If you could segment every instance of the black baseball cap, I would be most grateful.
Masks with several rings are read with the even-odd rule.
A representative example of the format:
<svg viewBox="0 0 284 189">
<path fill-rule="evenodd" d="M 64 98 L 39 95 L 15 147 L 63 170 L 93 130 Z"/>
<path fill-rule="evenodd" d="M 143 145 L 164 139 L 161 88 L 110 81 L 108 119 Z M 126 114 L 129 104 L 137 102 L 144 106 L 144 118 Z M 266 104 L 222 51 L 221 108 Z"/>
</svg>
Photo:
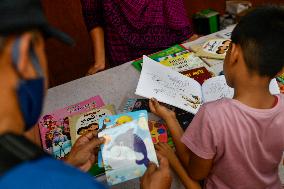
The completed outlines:
<svg viewBox="0 0 284 189">
<path fill-rule="evenodd" d="M 53 37 L 69 45 L 74 45 L 74 40 L 66 34 L 50 26 L 45 17 L 43 11 L 41 0 L 0 0 L 0 35 L 8 35 L 14 33 L 22 32 L 33 29 L 37 29 L 42 32 L 45 37 Z"/>
</svg>

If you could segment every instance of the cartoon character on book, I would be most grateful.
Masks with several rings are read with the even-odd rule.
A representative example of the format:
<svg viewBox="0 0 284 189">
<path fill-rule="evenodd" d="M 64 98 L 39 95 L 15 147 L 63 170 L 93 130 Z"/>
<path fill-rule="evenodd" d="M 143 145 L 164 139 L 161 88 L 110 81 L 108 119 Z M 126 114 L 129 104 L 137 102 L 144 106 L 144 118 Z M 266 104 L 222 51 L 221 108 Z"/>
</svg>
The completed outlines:
<svg viewBox="0 0 284 189">
<path fill-rule="evenodd" d="M 148 124 L 149 124 L 149 128 L 151 135 L 153 143 L 156 144 L 160 142 L 166 143 L 167 141 L 168 143 L 167 135 L 167 131 L 165 125 L 162 124 L 155 121 L 149 121 Z"/>
<path fill-rule="evenodd" d="M 99 128 L 98 123 L 92 123 L 88 125 L 89 126 L 79 128 L 77 131 L 78 136 L 79 135 L 82 135 L 87 134 L 85 133 L 92 131 L 100 129 Z"/>
<path fill-rule="evenodd" d="M 71 148 L 71 142 L 66 135 L 63 134 L 63 129 L 59 127 L 55 129 L 53 133 L 53 152 L 55 157 L 58 158 L 62 158 L 64 157 L 70 152 Z"/>
<path fill-rule="evenodd" d="M 49 152 L 51 150 L 53 145 L 52 146 L 53 136 L 53 130 L 56 128 L 57 124 L 52 115 L 45 115 L 43 118 L 42 124 L 47 130 L 46 135 L 45 133 L 46 147 Z"/>
<path fill-rule="evenodd" d="M 229 48 L 229 46 L 231 42 L 230 40 L 227 40 L 222 42 L 222 46 L 219 46 L 217 51 L 215 52 L 218 54 L 222 54 L 226 53 L 226 52 Z"/>
<path fill-rule="evenodd" d="M 43 126 L 49 130 L 50 131 L 54 129 L 55 129 L 57 124 L 52 115 L 45 115 L 43 118 Z"/>
<path fill-rule="evenodd" d="M 126 132 L 119 135 L 112 142 L 112 146 L 109 146 L 106 150 L 110 152 L 113 156 L 111 160 L 110 162 L 109 160 L 109 165 L 111 169 L 115 169 L 116 164 L 117 166 L 121 165 L 119 164 L 120 160 L 135 160 L 136 165 L 144 165 L 146 168 L 150 161 L 147 156 L 147 150 L 144 142 L 139 136 L 134 133 L 134 129 L 130 129 L 126 131 Z M 106 139 L 106 143 L 108 143 L 112 140 L 110 136 L 106 135 L 103 137 Z M 140 154 L 144 155 L 142 156 L 142 158 Z"/>
</svg>

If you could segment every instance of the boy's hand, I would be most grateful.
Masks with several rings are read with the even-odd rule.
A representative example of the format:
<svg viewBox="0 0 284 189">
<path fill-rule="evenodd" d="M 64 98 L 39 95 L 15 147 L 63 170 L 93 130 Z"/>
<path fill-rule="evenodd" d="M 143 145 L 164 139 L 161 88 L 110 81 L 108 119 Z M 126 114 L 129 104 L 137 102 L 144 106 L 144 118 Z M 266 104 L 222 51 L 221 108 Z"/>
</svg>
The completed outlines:
<svg viewBox="0 0 284 189">
<path fill-rule="evenodd" d="M 91 131 L 93 132 L 89 132 L 82 136 L 76 141 L 71 150 L 70 153 L 66 159 L 66 162 L 86 172 L 89 170 L 94 163 L 96 159 L 96 156 L 98 152 L 98 147 L 102 144 L 104 143 L 104 138 L 98 138 L 97 135 L 97 131 Z"/>
<path fill-rule="evenodd" d="M 165 107 L 166 106 L 160 105 L 160 104 L 156 99 L 152 98 L 149 102 L 149 105 L 151 112 L 155 114 L 165 120 L 172 118 L 176 118 L 175 116 L 175 112 L 172 111 Z"/>
<path fill-rule="evenodd" d="M 172 179 L 170 172 L 169 164 L 167 159 L 162 156 L 158 154 L 157 153 L 160 165 L 158 168 L 156 164 L 152 163 L 149 164 L 147 170 L 141 180 L 141 189 L 170 189 L 171 185 Z"/>
<path fill-rule="evenodd" d="M 156 152 L 167 158 L 170 164 L 171 165 L 175 163 L 176 161 L 180 161 L 179 160 L 174 151 L 167 143 L 159 143 L 155 145 Z"/>
</svg>

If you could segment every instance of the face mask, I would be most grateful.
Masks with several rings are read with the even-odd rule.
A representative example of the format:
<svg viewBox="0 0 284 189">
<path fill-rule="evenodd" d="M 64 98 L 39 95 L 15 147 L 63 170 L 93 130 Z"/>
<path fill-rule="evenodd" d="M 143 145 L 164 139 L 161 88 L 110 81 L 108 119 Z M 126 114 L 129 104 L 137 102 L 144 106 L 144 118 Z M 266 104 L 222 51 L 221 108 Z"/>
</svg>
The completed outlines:
<svg viewBox="0 0 284 189">
<path fill-rule="evenodd" d="M 34 52 L 33 48 L 31 48 L 30 51 L 30 56 L 32 64 L 36 71 L 39 77 L 35 79 L 23 80 L 25 79 L 20 79 L 16 90 L 19 106 L 22 113 L 23 118 L 25 125 L 25 130 L 28 130 L 34 126 L 37 122 L 41 114 L 42 109 L 43 105 L 44 93 L 44 80 L 42 70 L 40 66 L 39 62 Z M 19 49 L 20 39 L 17 39 L 13 47 L 13 51 L 12 55 L 13 63 L 17 71 L 19 56 Z"/>
</svg>

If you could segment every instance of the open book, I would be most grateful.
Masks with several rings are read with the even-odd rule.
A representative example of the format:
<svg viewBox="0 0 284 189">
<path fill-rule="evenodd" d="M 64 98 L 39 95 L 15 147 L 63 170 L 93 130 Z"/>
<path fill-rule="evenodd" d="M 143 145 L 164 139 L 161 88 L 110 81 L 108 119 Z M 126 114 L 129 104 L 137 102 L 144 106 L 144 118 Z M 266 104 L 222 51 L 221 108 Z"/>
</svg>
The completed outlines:
<svg viewBox="0 0 284 189">
<path fill-rule="evenodd" d="M 135 94 L 142 96 L 146 98 L 155 98 L 160 101 L 166 103 L 195 114 L 203 103 L 216 100 L 225 97 L 232 98 L 234 93 L 234 89 L 229 87 L 226 83 L 225 76 L 220 76 L 214 77 L 207 80 L 201 85 L 193 79 L 185 76 L 169 68 L 157 63 L 153 60 L 144 55 L 143 60 L 143 67 Z M 280 94 L 279 88 L 275 79 L 273 79 L 270 85 L 270 90 L 272 94 Z"/>
</svg>

